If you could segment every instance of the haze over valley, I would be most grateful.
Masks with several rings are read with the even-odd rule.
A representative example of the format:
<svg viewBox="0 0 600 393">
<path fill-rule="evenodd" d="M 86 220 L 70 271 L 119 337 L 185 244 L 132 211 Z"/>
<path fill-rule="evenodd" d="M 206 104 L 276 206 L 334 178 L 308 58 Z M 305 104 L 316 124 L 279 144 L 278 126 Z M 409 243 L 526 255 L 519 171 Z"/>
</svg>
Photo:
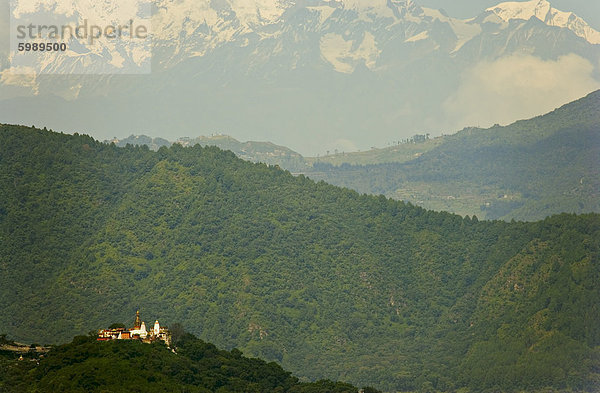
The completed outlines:
<svg viewBox="0 0 600 393">
<path fill-rule="evenodd" d="M 100 140 L 142 134 L 174 140 L 179 137 L 223 133 L 240 140 L 263 140 L 289 147 L 307 157 L 330 150 L 349 151 L 364 150 L 418 134 L 445 135 L 468 126 L 489 127 L 543 114 L 600 88 L 600 33 L 586 22 L 584 16 L 555 8 L 545 0 L 503 3 L 473 11 L 469 18 L 459 19 L 411 0 L 274 2 L 253 0 L 210 2 L 161 0 L 153 4 L 152 73 L 145 75 L 117 75 L 121 71 L 109 61 L 103 75 L 71 75 L 91 71 L 94 56 L 129 59 L 125 48 L 107 47 L 103 51 L 66 53 L 35 74 L 15 74 L 5 50 L 0 53 L 0 116 L 5 123 L 42 125 L 67 132 L 85 132 Z M 103 14 L 102 2 L 92 8 L 73 8 L 74 15 Z"/>
</svg>

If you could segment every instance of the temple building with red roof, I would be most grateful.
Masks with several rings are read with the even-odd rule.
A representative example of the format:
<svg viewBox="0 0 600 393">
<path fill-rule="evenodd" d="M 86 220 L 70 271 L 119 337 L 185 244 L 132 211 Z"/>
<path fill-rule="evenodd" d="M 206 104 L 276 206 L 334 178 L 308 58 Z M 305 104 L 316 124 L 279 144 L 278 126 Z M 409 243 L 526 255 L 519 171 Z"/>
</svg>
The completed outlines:
<svg viewBox="0 0 600 393">
<path fill-rule="evenodd" d="M 161 340 L 169 347 L 171 343 L 171 334 L 167 327 L 161 327 L 157 319 L 152 329 L 147 330 L 145 322 L 141 321 L 139 310 L 137 310 L 133 328 L 129 329 L 123 327 L 103 329 L 99 330 L 97 341 L 120 340 L 129 340 L 136 339 L 146 343 L 150 343 Z"/>
</svg>

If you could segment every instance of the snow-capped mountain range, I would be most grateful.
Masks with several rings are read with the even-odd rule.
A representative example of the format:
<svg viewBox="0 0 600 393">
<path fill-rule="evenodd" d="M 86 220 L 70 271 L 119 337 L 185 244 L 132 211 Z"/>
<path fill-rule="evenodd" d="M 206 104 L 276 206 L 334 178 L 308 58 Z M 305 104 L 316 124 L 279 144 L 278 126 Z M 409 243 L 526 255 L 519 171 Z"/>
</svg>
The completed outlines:
<svg viewBox="0 0 600 393">
<path fill-rule="evenodd" d="M 152 8 L 152 74 L 140 76 L 106 75 L 16 75 L 10 71 L 8 58 L 0 62 L 4 68 L 0 73 L 0 121 L 42 124 L 73 131 L 84 129 L 102 139 L 116 135 L 145 134 L 173 137 L 221 131 L 242 139 L 267 139 L 310 153 L 323 146 L 351 150 L 385 142 L 421 131 L 454 131 L 453 127 L 510 121 L 538 114 L 585 94 L 600 86 L 600 34 L 574 13 L 554 9 L 547 0 L 500 3 L 469 19 L 455 19 L 442 11 L 426 8 L 411 0 L 155 0 Z M 83 54 L 67 52 L 52 63 L 53 70 L 72 69 L 74 56 Z M 20 108 L 53 96 L 55 101 L 34 114 Z M 101 55 L 117 68 L 114 57 L 124 55 L 104 48 Z M 472 104 L 480 117 L 469 116 L 466 108 Z M 510 104 L 514 98 L 527 101 Z"/>
<path fill-rule="evenodd" d="M 506 22 L 513 20 L 528 20 L 534 17 L 547 24 L 545 25 L 568 29 L 591 44 L 600 44 L 600 33 L 592 28 L 581 18 L 571 12 L 565 12 L 554 9 L 548 1 L 544 0 L 534 0 L 525 2 L 506 2 L 487 9 L 487 12 L 491 12 L 499 17 Z"/>
<path fill-rule="evenodd" d="M 169 0 L 159 0 L 154 16 L 156 46 L 160 48 L 171 48 L 166 51 L 169 55 L 159 57 L 160 64 L 171 65 L 189 57 L 203 56 L 225 44 L 235 43 L 242 47 L 257 43 L 292 38 L 295 43 L 311 41 L 308 33 L 318 34 L 320 54 L 338 72 L 349 73 L 354 71 L 355 64 L 363 62 L 371 70 L 379 64 L 383 67 L 388 66 L 378 59 L 388 44 L 400 42 L 406 44 L 427 40 L 434 43 L 433 48 L 453 54 L 470 41 L 489 31 L 497 33 L 511 29 L 511 21 L 525 21 L 536 18 L 547 26 L 567 29 L 590 44 L 600 44 L 600 34 L 575 14 L 554 9 L 547 0 L 502 3 L 488 9 L 476 18 L 463 20 L 450 17 L 437 10 L 421 7 L 412 0 L 320 0 L 294 1 L 240 0 L 204 1 L 184 0 L 176 2 Z M 275 55 L 285 49 L 274 44 L 269 55 Z M 435 35 L 445 35 L 437 40 Z"/>
</svg>

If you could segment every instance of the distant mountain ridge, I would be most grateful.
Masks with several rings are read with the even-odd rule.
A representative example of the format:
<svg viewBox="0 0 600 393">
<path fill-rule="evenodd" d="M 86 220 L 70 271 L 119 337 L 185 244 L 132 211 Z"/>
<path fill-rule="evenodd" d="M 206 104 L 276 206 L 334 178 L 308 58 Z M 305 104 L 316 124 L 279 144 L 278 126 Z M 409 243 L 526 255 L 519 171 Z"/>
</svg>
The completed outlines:
<svg viewBox="0 0 600 393">
<path fill-rule="evenodd" d="M 189 137 L 183 137 L 179 138 L 173 142 L 168 141 L 160 137 L 154 138 L 144 135 L 132 135 L 123 139 L 114 138 L 110 140 L 105 140 L 104 143 L 113 143 L 117 146 L 124 147 L 128 144 L 136 146 L 147 146 L 152 150 L 157 150 L 161 147 L 168 147 L 175 143 L 185 147 L 198 144 L 202 146 L 216 146 L 224 150 L 229 150 L 235 153 L 239 157 L 245 160 L 253 162 L 260 162 L 272 165 L 279 165 L 285 168 L 295 169 L 296 171 L 306 169 L 307 164 L 301 155 L 286 147 L 276 145 L 269 142 L 260 142 L 254 141 L 240 142 L 228 135 L 221 135 L 201 136 L 193 138 Z"/>
<path fill-rule="evenodd" d="M 173 143 L 165 139 L 159 137 L 153 138 L 143 134 L 141 135 L 130 135 L 129 137 L 122 139 L 114 138 L 110 140 L 105 140 L 104 143 L 113 143 L 117 146 L 124 147 L 128 144 L 136 146 L 147 146 L 152 150 L 158 150 L 161 146 L 169 147 Z"/>
<path fill-rule="evenodd" d="M 443 210 L 492 219 L 534 220 L 562 212 L 600 212 L 600 90 L 543 116 L 517 122 L 509 126 L 484 129 L 471 128 L 419 145 L 408 145 L 403 149 L 417 149 L 416 157 L 408 160 L 401 152 L 402 146 L 388 148 L 383 152 L 372 153 L 374 164 L 352 165 L 347 164 L 354 162 L 353 155 L 326 157 L 313 163 L 313 173 L 305 173 L 312 178 L 370 193 L 382 193 L 390 197 L 407 201 L 435 210 Z M 376 158 L 376 153 L 385 158 L 387 162 Z M 340 166 L 331 166 L 330 162 Z"/>
<path fill-rule="evenodd" d="M 291 172 L 370 194 L 381 194 L 432 209 L 489 219 L 535 220 L 563 212 L 583 213 L 600 211 L 600 119 L 598 109 L 600 105 L 600 90 L 544 115 L 502 127 L 497 126 L 489 129 L 467 128 L 455 134 L 432 138 L 427 135 L 417 135 L 389 147 L 360 152 L 333 152 L 329 155 L 317 157 L 304 157 L 290 149 L 267 142 L 240 142 L 229 136 L 221 135 L 209 137 L 183 138 L 177 141 L 184 146 L 213 145 L 233 152 L 242 159 L 279 166 Z M 159 146 L 144 137 L 129 138 L 120 141 L 117 145 L 149 143 L 153 146 Z M 498 164 L 490 169 L 489 164 L 495 160 Z M 470 174 L 457 176 L 460 171 Z"/>
</svg>

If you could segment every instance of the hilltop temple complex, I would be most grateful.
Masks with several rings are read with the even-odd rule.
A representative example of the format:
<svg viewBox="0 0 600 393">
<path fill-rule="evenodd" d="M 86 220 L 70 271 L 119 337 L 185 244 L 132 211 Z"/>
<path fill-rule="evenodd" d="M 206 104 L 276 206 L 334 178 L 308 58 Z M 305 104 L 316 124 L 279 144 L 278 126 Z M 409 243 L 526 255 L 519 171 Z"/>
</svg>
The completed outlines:
<svg viewBox="0 0 600 393">
<path fill-rule="evenodd" d="M 161 327 L 157 319 L 152 329 L 147 330 L 145 322 L 141 321 L 139 310 L 136 313 L 134 325 L 132 329 L 128 329 L 123 327 L 103 329 L 99 330 L 97 341 L 120 340 L 130 340 L 135 339 L 140 340 L 145 343 L 150 343 L 161 340 L 169 347 L 171 343 L 171 334 L 167 327 Z"/>
</svg>

